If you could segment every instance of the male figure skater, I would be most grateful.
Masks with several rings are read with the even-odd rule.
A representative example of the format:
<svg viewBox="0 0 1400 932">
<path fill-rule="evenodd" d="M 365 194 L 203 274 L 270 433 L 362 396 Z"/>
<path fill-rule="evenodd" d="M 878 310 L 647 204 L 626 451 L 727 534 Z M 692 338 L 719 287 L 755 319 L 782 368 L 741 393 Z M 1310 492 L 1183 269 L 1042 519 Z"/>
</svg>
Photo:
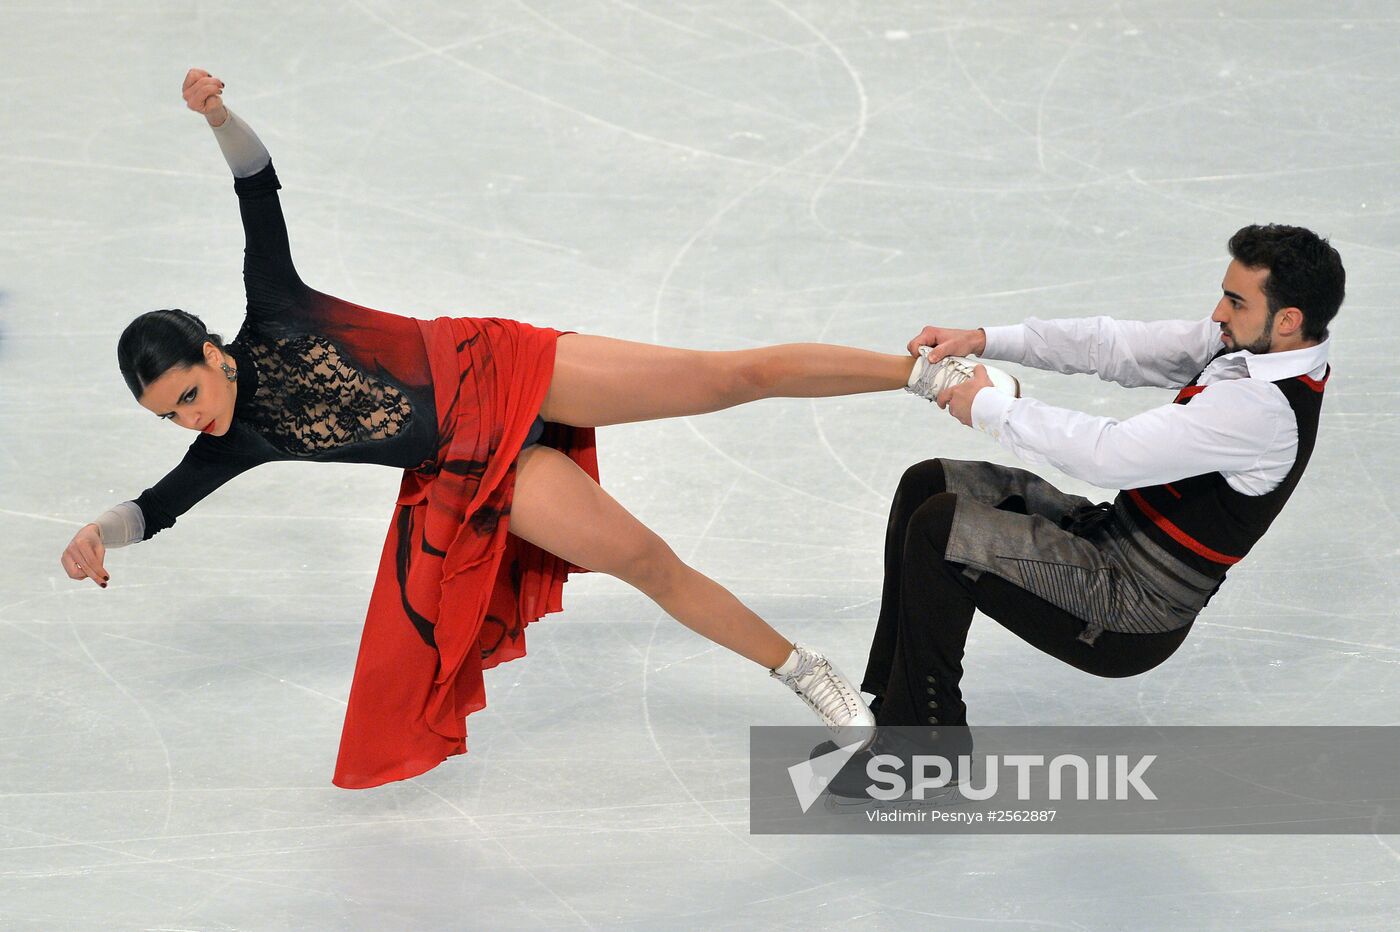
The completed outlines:
<svg viewBox="0 0 1400 932">
<path fill-rule="evenodd" d="M 1135 676 L 1160 664 L 1181 644 L 1200 610 L 1277 516 L 1306 468 L 1314 442 L 1328 372 L 1328 325 L 1342 304 L 1346 276 L 1338 252 L 1310 230 L 1289 226 L 1245 226 L 1229 240 L 1230 261 L 1213 315 L 1201 321 L 1029 320 L 1020 325 L 967 330 L 926 327 L 908 346 L 940 366 L 915 367 L 920 378 L 909 389 L 936 402 L 962 423 L 985 431 L 1027 463 L 1046 463 L 1096 486 L 1122 489 L 1112 503 L 1097 505 L 1058 490 L 1031 472 L 987 463 L 935 459 L 910 467 L 898 486 L 888 525 L 882 603 L 862 688 L 871 695 L 879 726 L 964 726 L 967 721 L 960 685 L 964 647 L 974 608 L 981 610 L 1033 646 L 1088 673 L 1109 677 Z M 1091 373 L 1123 385 L 1180 388 L 1174 402 L 1120 422 L 1013 396 L 1007 375 L 955 359 L 969 354 L 1067 373 Z M 865 751 L 844 771 L 863 787 Z"/>
</svg>

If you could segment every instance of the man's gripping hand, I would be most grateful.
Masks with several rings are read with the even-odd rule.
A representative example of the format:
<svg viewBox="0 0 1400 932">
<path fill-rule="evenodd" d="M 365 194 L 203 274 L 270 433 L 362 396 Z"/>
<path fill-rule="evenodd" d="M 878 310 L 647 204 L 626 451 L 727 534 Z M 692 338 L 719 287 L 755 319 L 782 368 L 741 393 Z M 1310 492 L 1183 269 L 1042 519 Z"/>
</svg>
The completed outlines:
<svg viewBox="0 0 1400 932">
<path fill-rule="evenodd" d="M 964 330 L 927 326 L 907 346 L 909 353 L 914 356 L 919 355 L 920 346 L 932 347 L 928 358 L 930 364 L 934 364 L 949 356 L 957 356 L 980 355 L 986 348 L 986 334 L 982 329 Z"/>
<path fill-rule="evenodd" d="M 976 395 L 981 389 L 994 387 L 985 367 L 978 364 L 974 370 L 974 377 L 950 388 L 944 389 L 935 400 L 939 407 L 946 410 L 956 419 L 965 426 L 972 427 L 972 407 Z"/>
</svg>

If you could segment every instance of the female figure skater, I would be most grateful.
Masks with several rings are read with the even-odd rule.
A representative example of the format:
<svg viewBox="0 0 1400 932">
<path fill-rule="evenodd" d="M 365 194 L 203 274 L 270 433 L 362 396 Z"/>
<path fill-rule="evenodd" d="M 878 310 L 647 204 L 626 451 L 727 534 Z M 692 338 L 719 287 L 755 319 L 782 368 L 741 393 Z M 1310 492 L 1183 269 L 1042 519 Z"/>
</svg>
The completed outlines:
<svg viewBox="0 0 1400 932">
<path fill-rule="evenodd" d="M 481 670 L 524 654 L 524 626 L 561 606 L 561 589 L 569 571 L 605 571 L 636 587 L 684 625 L 768 669 L 799 695 L 833 731 L 869 730 L 874 720 L 856 689 L 819 654 L 789 642 L 722 587 L 689 566 L 598 486 L 593 429 L 604 425 L 705 413 L 766 397 L 814 397 L 905 388 L 917 359 L 828 345 L 788 345 L 733 352 L 685 351 L 539 328 L 510 320 L 461 318 L 413 319 L 361 307 L 306 287 L 293 268 L 273 164 L 257 136 L 222 103 L 223 81 L 192 68 L 182 86 L 187 107 L 205 116 L 234 175 L 246 240 L 244 271 L 248 312 L 236 337 L 227 344 L 184 310 L 158 310 L 137 317 L 118 340 L 118 365 L 141 406 L 199 434 L 178 466 L 137 498 L 114 507 L 76 533 L 60 560 L 69 577 L 106 586 L 105 551 L 150 538 L 231 477 L 273 460 L 372 462 L 406 470 L 374 584 L 351 691 L 334 783 L 357 789 L 418 775 L 465 748 L 465 716 L 486 705 Z"/>
</svg>

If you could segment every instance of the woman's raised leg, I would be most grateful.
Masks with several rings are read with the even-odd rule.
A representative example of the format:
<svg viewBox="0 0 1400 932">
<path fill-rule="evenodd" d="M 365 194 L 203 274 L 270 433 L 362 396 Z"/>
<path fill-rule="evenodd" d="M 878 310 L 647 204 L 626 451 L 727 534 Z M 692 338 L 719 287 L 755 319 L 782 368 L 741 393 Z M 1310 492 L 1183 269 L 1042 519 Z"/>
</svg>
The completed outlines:
<svg viewBox="0 0 1400 932">
<path fill-rule="evenodd" d="M 588 427 L 706 413 L 768 397 L 821 397 L 891 390 L 905 387 L 916 359 L 907 355 L 891 355 L 830 344 L 789 344 L 737 351 L 701 351 L 677 349 L 581 334 L 565 334 L 558 339 L 554 373 L 541 413 L 546 420 L 581 427 Z"/>
<path fill-rule="evenodd" d="M 511 533 L 577 566 L 612 575 L 637 588 L 689 629 L 767 668 L 780 667 L 793 651 L 793 646 L 726 589 L 684 563 L 663 540 L 622 507 L 567 456 L 550 448 L 536 445 L 520 453 L 510 520 Z"/>
</svg>

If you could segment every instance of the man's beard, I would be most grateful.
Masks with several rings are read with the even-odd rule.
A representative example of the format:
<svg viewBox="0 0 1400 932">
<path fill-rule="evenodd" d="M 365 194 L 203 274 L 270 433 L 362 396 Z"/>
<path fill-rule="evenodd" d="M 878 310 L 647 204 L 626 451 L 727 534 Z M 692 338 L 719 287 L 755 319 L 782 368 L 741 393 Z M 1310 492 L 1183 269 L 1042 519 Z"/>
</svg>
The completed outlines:
<svg viewBox="0 0 1400 932">
<path fill-rule="evenodd" d="M 1272 339 L 1272 332 L 1276 311 L 1271 310 L 1268 314 L 1262 333 L 1256 340 L 1248 344 L 1237 344 L 1237 350 L 1242 350 L 1257 354 L 1267 354 L 1270 350 Z"/>
</svg>

